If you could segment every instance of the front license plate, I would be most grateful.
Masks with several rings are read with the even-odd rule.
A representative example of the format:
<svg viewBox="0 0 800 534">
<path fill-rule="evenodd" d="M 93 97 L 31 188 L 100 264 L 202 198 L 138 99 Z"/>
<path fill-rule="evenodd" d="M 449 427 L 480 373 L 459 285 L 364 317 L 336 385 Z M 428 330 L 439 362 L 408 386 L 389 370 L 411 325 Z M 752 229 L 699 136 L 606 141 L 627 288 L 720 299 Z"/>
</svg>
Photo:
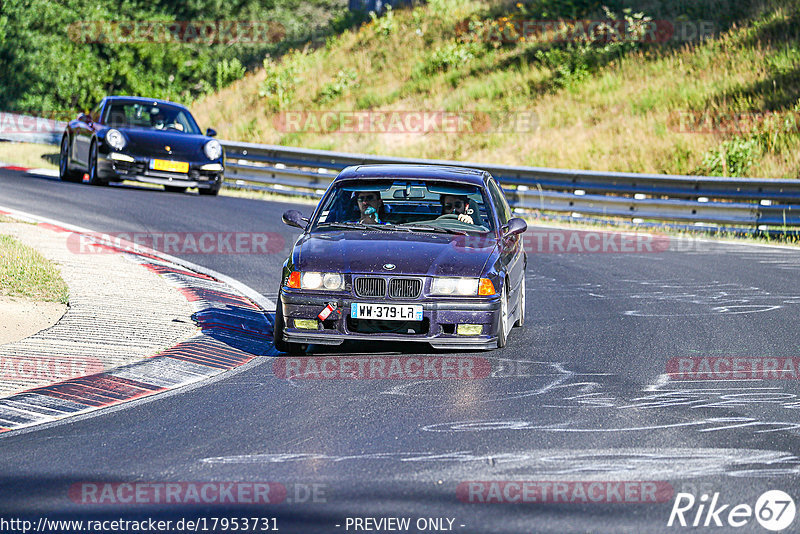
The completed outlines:
<svg viewBox="0 0 800 534">
<path fill-rule="evenodd" d="M 189 163 L 186 162 L 155 159 L 151 161 L 151 168 L 154 170 L 182 173 L 188 173 L 189 169 Z"/>
<path fill-rule="evenodd" d="M 423 317 L 423 307 L 420 305 L 397 305 L 366 303 L 354 303 L 351 303 L 351 317 L 355 319 L 370 319 L 387 320 L 410 321 L 422 321 Z"/>
</svg>

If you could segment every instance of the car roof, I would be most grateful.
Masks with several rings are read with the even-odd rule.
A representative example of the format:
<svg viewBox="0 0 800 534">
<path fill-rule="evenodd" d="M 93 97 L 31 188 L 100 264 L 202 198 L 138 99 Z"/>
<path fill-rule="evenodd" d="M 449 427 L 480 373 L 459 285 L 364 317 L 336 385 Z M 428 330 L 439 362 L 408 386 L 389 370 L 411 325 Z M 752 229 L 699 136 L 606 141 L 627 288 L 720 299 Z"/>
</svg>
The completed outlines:
<svg viewBox="0 0 800 534">
<path fill-rule="evenodd" d="M 373 164 L 365 165 L 350 166 L 341 171 L 334 181 L 363 178 L 411 178 L 428 179 L 433 178 L 479 186 L 483 186 L 486 171 L 472 168 L 441 165 L 397 164 Z"/>
<path fill-rule="evenodd" d="M 188 109 L 184 105 L 173 102 L 160 99 L 142 97 L 118 95 L 106 96 L 106 101 L 110 103 L 113 102 L 133 102 L 145 104 L 166 104 L 184 109 Z"/>
</svg>

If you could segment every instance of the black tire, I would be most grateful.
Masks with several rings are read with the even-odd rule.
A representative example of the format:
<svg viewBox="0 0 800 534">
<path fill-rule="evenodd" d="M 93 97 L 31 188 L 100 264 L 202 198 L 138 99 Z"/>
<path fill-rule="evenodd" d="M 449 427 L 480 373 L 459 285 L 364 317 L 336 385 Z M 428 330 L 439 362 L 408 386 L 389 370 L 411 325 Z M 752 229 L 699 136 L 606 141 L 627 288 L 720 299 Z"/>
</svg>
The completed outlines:
<svg viewBox="0 0 800 534">
<path fill-rule="evenodd" d="M 107 185 L 107 182 L 103 181 L 99 176 L 98 161 L 98 155 L 97 142 L 92 140 L 89 153 L 88 169 L 89 178 L 88 183 L 92 185 L 101 186 Z"/>
<path fill-rule="evenodd" d="M 183 193 L 185 192 L 187 188 L 186 187 L 174 186 L 164 186 L 164 188 L 166 192 L 177 193 Z"/>
<path fill-rule="evenodd" d="M 217 196 L 219 193 L 221 188 L 221 184 L 216 185 L 209 188 L 198 188 L 199 195 L 208 196 Z"/>
<path fill-rule="evenodd" d="M 66 133 L 62 138 L 61 145 L 59 167 L 59 176 L 60 180 L 70 182 L 79 182 L 81 177 L 80 174 L 74 171 L 69 168 L 69 162 L 71 154 L 71 150 L 69 141 L 69 137 Z"/>
<path fill-rule="evenodd" d="M 285 325 L 282 308 L 282 303 L 279 296 L 277 303 L 275 316 L 273 336 L 275 349 L 285 353 L 296 355 L 304 354 L 308 348 L 307 344 L 292 343 L 284 341 L 283 336 Z"/>
<path fill-rule="evenodd" d="M 508 337 L 508 315 L 509 311 L 508 307 L 508 303 L 507 280 L 503 284 L 503 288 L 501 296 L 501 313 L 498 321 L 497 344 L 497 348 L 502 348 L 506 346 Z"/>
<path fill-rule="evenodd" d="M 524 325 L 525 317 L 526 295 L 526 287 L 525 274 L 523 271 L 523 276 L 518 299 L 519 310 L 518 317 L 514 325 L 516 327 L 521 327 Z"/>
</svg>

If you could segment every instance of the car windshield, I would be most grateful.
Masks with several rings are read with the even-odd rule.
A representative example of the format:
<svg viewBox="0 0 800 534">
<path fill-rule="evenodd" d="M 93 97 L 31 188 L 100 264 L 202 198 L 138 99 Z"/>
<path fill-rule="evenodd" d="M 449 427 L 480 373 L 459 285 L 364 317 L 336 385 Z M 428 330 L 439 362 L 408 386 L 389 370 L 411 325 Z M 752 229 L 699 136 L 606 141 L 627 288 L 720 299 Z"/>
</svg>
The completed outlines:
<svg viewBox="0 0 800 534">
<path fill-rule="evenodd" d="M 159 103 L 148 104 L 128 102 L 124 103 L 112 103 L 108 111 L 105 123 L 116 128 L 138 128 L 160 130 L 193 134 L 201 134 L 200 129 L 190 113 L 180 107 Z"/>
<path fill-rule="evenodd" d="M 494 227 L 491 209 L 481 188 L 472 185 L 432 180 L 368 180 L 360 179 L 356 182 L 345 182 L 335 185 L 323 199 L 311 230 L 326 230 L 332 227 L 346 229 L 392 229 L 400 231 L 467 233 L 492 231 Z"/>
</svg>

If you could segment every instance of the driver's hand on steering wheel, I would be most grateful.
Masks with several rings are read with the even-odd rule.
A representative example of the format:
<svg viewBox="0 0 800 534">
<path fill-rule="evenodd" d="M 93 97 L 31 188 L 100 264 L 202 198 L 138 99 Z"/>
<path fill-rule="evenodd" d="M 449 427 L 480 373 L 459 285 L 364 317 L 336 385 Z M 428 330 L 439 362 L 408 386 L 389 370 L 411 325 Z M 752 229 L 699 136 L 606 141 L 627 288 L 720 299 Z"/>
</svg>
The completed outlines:
<svg viewBox="0 0 800 534">
<path fill-rule="evenodd" d="M 466 223 L 473 224 L 473 220 L 471 216 L 464 214 L 459 214 L 458 216 L 458 220 Z"/>
</svg>

